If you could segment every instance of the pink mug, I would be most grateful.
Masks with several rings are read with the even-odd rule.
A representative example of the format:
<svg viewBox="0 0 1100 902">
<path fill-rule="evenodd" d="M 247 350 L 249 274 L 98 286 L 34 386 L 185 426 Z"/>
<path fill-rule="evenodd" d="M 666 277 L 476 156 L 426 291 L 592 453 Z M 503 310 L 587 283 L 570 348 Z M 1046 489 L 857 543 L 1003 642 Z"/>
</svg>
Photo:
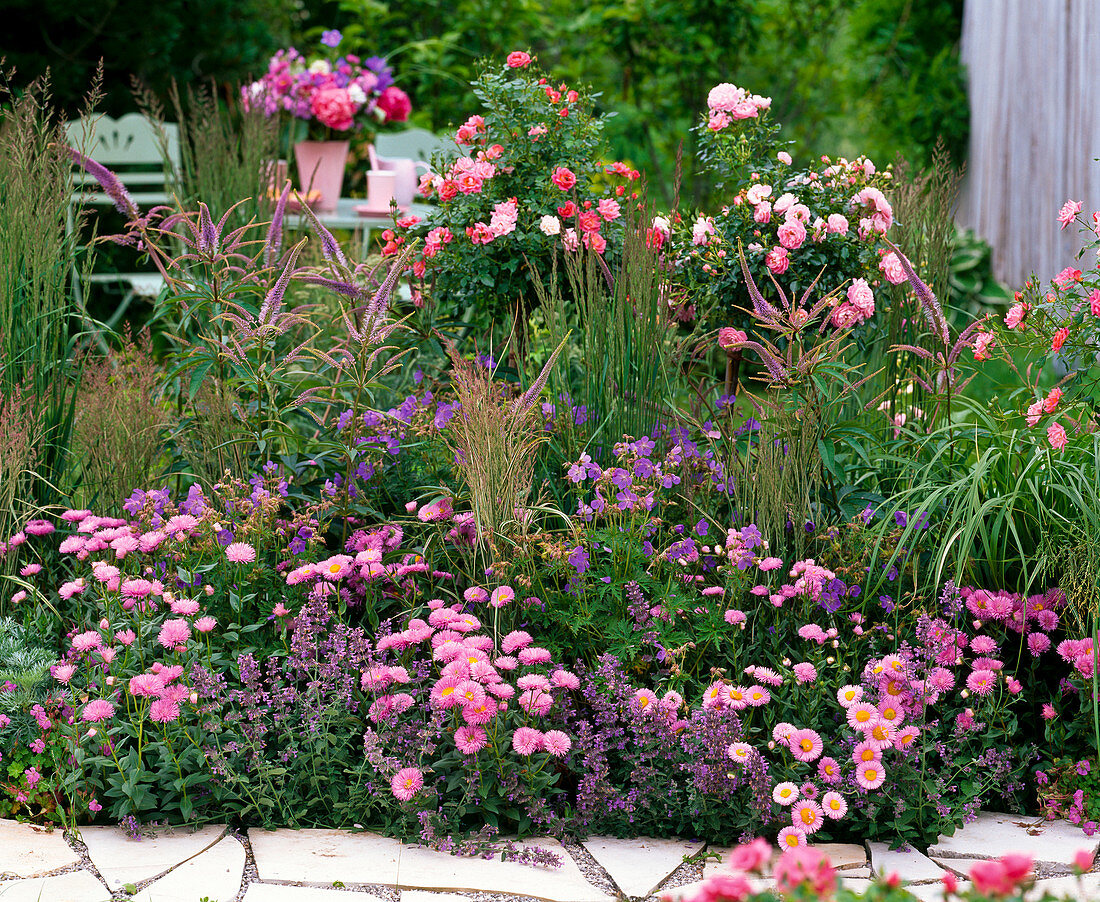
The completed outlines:
<svg viewBox="0 0 1100 902">
<path fill-rule="evenodd" d="M 425 162 L 408 158 L 376 158 L 378 169 L 391 172 L 395 175 L 394 190 L 394 196 L 400 206 L 407 207 L 412 203 L 416 195 L 421 172 L 430 172 L 430 166 Z"/>
</svg>

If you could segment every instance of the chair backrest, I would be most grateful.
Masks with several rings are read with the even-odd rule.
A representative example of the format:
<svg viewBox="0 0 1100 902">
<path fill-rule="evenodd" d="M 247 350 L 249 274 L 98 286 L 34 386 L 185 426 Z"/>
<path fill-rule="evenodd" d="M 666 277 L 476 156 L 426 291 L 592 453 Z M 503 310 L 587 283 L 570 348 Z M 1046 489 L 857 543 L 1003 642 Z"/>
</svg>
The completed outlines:
<svg viewBox="0 0 1100 902">
<path fill-rule="evenodd" d="M 106 116 L 72 121 L 67 124 L 66 129 L 69 144 L 100 163 L 111 168 L 123 183 L 149 184 L 153 181 L 148 170 L 155 165 L 161 170 L 159 182 L 163 183 L 164 157 L 162 151 L 162 134 L 168 159 L 177 171 L 180 160 L 178 125 L 171 123 L 155 124 L 139 113 L 129 113 L 116 120 Z M 128 173 L 125 167 L 144 167 L 144 178 L 136 178 L 137 173 Z"/>
<path fill-rule="evenodd" d="M 379 159 L 390 159 L 401 158 L 419 160 L 430 163 L 433 155 L 441 152 L 451 157 L 457 156 L 458 149 L 453 140 L 443 138 L 429 131 L 419 128 L 413 128 L 398 132 L 378 134 L 375 139 L 375 151 Z"/>
</svg>

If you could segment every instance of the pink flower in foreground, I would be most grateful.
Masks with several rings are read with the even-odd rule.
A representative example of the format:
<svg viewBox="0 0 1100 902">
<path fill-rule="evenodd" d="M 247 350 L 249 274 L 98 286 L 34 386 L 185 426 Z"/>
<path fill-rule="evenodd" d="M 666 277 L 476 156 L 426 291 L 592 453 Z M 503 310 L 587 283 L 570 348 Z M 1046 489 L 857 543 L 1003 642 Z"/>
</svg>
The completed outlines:
<svg viewBox="0 0 1100 902">
<path fill-rule="evenodd" d="M 226 557 L 228 561 L 236 563 L 251 563 L 255 561 L 256 557 L 255 549 L 250 544 L 244 543 L 233 543 L 225 548 Z"/>
<path fill-rule="evenodd" d="M 835 894 L 837 885 L 836 873 L 825 853 L 819 849 L 806 846 L 804 840 L 793 848 L 787 843 L 788 848 L 781 855 L 774 868 L 774 876 L 777 888 L 782 895 L 794 894 L 799 888 L 804 886 L 808 889 L 810 898 L 827 899 Z"/>
<path fill-rule="evenodd" d="M 748 339 L 744 331 L 729 327 L 719 329 L 718 335 L 718 343 L 720 348 L 724 350 L 731 350 L 744 344 Z"/>
<path fill-rule="evenodd" d="M 831 819 L 837 820 L 843 818 L 849 809 L 846 801 L 840 793 L 833 791 L 829 791 L 822 797 L 822 806 L 824 815 Z"/>
<path fill-rule="evenodd" d="M 1056 352 L 1060 351 L 1069 335 L 1069 329 L 1066 327 L 1060 327 L 1055 333 L 1052 340 L 1052 344 L 1051 348 L 1052 352 Z"/>
<path fill-rule="evenodd" d="M 728 860 L 729 868 L 736 871 L 748 872 L 761 871 L 770 860 L 772 855 L 772 848 L 766 840 L 758 837 L 751 842 L 734 848 L 730 853 Z"/>
<path fill-rule="evenodd" d="M 1011 895 L 1031 875 L 1032 859 L 1030 855 L 1010 854 L 998 860 L 977 862 L 971 869 L 970 877 L 975 889 L 979 893 L 989 895 Z"/>
<path fill-rule="evenodd" d="M 532 62 L 532 57 L 527 53 L 523 51 L 514 51 L 509 53 L 506 59 L 507 66 L 511 68 L 522 68 L 527 66 Z"/>
<path fill-rule="evenodd" d="M 407 767 L 398 771 L 391 780 L 391 790 L 394 796 L 400 801 L 409 801 L 417 794 L 424 785 L 423 774 L 417 768 Z"/>
<path fill-rule="evenodd" d="M 780 275 L 787 271 L 789 264 L 789 253 L 786 247 L 772 247 L 765 257 L 765 262 L 769 270 L 776 275 Z"/>
</svg>

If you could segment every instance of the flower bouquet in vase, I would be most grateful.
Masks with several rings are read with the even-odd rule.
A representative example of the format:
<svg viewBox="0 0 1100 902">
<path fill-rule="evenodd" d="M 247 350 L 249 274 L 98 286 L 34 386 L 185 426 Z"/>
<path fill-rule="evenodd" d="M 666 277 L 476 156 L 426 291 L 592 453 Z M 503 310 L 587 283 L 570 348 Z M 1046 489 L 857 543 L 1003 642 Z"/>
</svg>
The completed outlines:
<svg viewBox="0 0 1100 902">
<path fill-rule="evenodd" d="M 383 57 L 371 57 L 365 60 L 353 54 L 334 57 L 342 38 L 338 31 L 325 31 L 320 42 L 328 53 L 309 59 L 293 48 L 278 51 L 270 60 L 268 70 L 261 79 L 242 89 L 245 105 L 261 103 L 269 117 L 287 112 L 293 117 L 292 137 L 302 193 L 306 196 L 317 193 L 316 208 L 322 212 L 334 211 L 340 195 L 352 134 L 365 132 L 370 137 L 376 128 L 389 122 L 407 121 L 411 106 L 408 95 L 394 84 L 392 71 Z"/>
</svg>

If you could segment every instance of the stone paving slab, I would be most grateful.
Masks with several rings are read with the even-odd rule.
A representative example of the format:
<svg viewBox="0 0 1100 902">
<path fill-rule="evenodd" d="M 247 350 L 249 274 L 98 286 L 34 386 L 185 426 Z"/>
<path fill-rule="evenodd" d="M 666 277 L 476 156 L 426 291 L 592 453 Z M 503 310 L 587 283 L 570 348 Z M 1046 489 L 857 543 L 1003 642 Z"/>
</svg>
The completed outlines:
<svg viewBox="0 0 1100 902">
<path fill-rule="evenodd" d="M 87 846 L 89 856 L 111 891 L 120 890 L 127 884 L 135 884 L 164 874 L 214 845 L 226 834 L 225 825 L 210 825 L 197 830 L 186 828 L 154 828 L 144 831 L 140 839 L 132 839 L 118 827 L 96 826 L 80 828 L 80 837 Z"/>
<path fill-rule="evenodd" d="M 68 844 L 60 831 L 49 831 L 44 828 L 0 818 L 0 877 L 35 877 L 75 864 L 81 860 L 79 856 Z"/>
<path fill-rule="evenodd" d="M 880 842 L 868 842 L 868 848 L 870 852 L 872 870 L 877 876 L 886 877 L 895 872 L 905 883 L 916 884 L 939 881 L 944 873 L 943 869 L 929 858 L 915 850 L 903 851 L 889 849 L 889 844 Z"/>
<path fill-rule="evenodd" d="M 87 870 L 80 870 L 61 875 L 20 880 L 0 883 L 0 902 L 109 902 L 111 895 L 109 890 Z"/>
<path fill-rule="evenodd" d="M 350 902 L 348 893 L 342 890 L 303 886 L 291 886 L 279 884 L 252 883 L 246 891 L 243 902 Z M 354 894 L 354 902 L 385 902 L 377 896 L 371 894 L 358 892 Z M 442 902 L 444 897 L 437 897 Z"/>
<path fill-rule="evenodd" d="M 614 898 L 588 882 L 573 859 L 559 842 L 549 838 L 538 838 L 515 844 L 520 848 L 536 847 L 558 854 L 562 860 L 562 867 L 555 869 L 545 869 L 508 861 L 465 858 L 414 846 L 406 846 L 401 853 L 399 869 L 399 886 L 404 889 L 463 890 L 477 892 L 501 892 L 529 896 L 554 902 L 614 902 Z"/>
<path fill-rule="evenodd" d="M 629 897 L 645 897 L 651 895 L 684 861 L 702 851 L 705 845 L 701 842 L 648 838 L 624 839 L 608 837 L 594 837 L 581 844 L 611 877 L 622 892 Z"/>
<path fill-rule="evenodd" d="M 1100 839 L 1086 837 L 1081 829 L 1065 821 L 1048 821 L 1036 818 L 992 812 L 980 812 L 976 820 L 959 829 L 950 837 L 941 836 L 936 844 L 930 848 L 929 854 L 937 857 L 986 859 L 997 858 L 1009 853 L 1020 852 L 1031 854 L 1037 864 L 1071 866 L 1076 852 L 1083 850 L 1094 854 L 1100 844 Z"/>
<path fill-rule="evenodd" d="M 866 848 L 860 845 L 845 843 L 810 843 L 814 847 L 826 853 L 832 866 L 839 871 L 857 868 L 866 868 L 869 862 Z"/>
<path fill-rule="evenodd" d="M 248 830 L 248 837 L 261 881 L 292 883 L 304 882 L 329 885 L 333 883 L 397 885 L 399 860 L 402 850 L 401 841 L 369 833 L 353 834 L 342 830 L 310 829 L 295 830 L 283 829 L 268 831 L 256 828 Z"/>
<path fill-rule="evenodd" d="M 1033 888 L 1024 895 L 1026 900 L 1035 900 L 1041 898 L 1045 891 L 1057 897 L 1078 900 L 1078 902 L 1095 902 L 1100 899 L 1100 874 L 1090 873 L 1083 875 L 1080 879 L 1075 876 L 1065 876 L 1038 880 Z"/>
<path fill-rule="evenodd" d="M 134 902 L 193 902 L 205 898 L 215 902 L 233 902 L 239 892 L 243 880 L 246 857 L 244 848 L 236 838 L 227 835 L 211 847 L 177 867 L 145 888 L 134 897 Z"/>
</svg>

